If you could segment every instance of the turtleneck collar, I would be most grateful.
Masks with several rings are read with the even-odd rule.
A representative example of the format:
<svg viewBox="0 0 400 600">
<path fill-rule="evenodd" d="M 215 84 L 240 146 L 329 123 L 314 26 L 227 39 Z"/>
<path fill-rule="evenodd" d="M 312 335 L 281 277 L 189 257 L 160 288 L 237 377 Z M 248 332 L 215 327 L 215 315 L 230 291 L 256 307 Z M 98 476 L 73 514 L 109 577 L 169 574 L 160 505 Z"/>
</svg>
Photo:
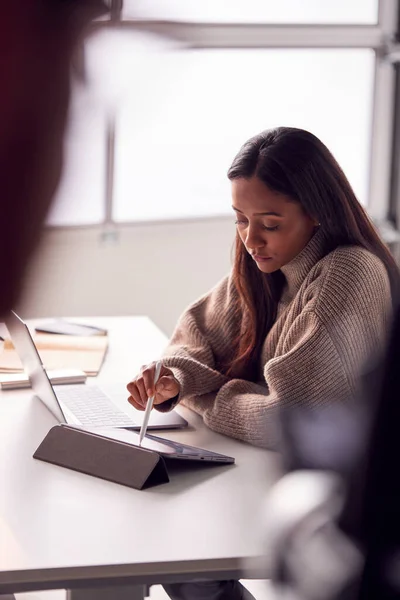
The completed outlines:
<svg viewBox="0 0 400 600">
<path fill-rule="evenodd" d="M 286 285 L 282 296 L 282 300 L 285 304 L 293 299 L 297 293 L 303 281 L 314 265 L 325 256 L 327 249 L 325 236 L 322 229 L 319 228 L 305 247 L 294 259 L 282 267 L 281 270 L 286 279 Z"/>
</svg>

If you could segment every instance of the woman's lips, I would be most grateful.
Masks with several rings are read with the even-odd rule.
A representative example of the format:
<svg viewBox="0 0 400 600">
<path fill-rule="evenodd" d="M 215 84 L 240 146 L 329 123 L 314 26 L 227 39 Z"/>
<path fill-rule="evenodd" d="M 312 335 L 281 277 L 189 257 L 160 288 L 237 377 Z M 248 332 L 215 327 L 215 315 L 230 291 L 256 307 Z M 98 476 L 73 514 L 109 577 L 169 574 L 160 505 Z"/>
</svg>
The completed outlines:
<svg viewBox="0 0 400 600">
<path fill-rule="evenodd" d="M 263 262 L 271 260 L 272 257 L 259 255 L 253 255 L 253 259 L 257 262 Z"/>
</svg>

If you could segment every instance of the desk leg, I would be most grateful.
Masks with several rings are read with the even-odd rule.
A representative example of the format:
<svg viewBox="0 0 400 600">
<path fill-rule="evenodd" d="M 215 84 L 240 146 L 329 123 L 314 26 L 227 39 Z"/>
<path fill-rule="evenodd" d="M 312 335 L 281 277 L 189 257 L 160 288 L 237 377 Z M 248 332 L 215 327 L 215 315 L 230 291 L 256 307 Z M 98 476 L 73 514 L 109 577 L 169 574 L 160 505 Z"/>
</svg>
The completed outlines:
<svg viewBox="0 0 400 600">
<path fill-rule="evenodd" d="M 148 586 L 144 585 L 133 585 L 131 586 L 119 586 L 103 588 L 67 590 L 67 600 L 144 600 L 148 595 Z"/>
</svg>

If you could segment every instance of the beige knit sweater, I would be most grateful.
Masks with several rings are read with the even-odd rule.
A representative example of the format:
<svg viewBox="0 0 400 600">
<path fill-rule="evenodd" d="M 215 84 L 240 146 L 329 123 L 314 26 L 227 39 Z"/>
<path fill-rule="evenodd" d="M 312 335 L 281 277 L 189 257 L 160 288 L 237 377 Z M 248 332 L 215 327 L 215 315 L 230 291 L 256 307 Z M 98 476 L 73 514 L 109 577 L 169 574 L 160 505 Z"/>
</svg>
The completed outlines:
<svg viewBox="0 0 400 600">
<path fill-rule="evenodd" d="M 354 397 L 358 375 L 368 357 L 383 345 L 391 314 L 391 300 L 390 285 L 385 267 L 377 257 L 357 246 L 343 246 L 326 255 L 323 232 L 318 231 L 304 250 L 291 262 L 282 268 L 286 283 L 278 309 L 278 316 L 263 345 L 258 383 L 226 377 L 217 370 L 216 365 L 223 363 L 227 352 L 240 327 L 232 315 L 231 306 L 232 299 L 237 293 L 230 277 L 226 277 L 209 293 L 190 306 L 181 317 L 165 353 L 164 364 L 171 369 L 180 383 L 181 390 L 178 400 L 201 415 L 208 426 L 215 431 L 264 447 L 275 447 L 279 437 L 276 425 L 275 413 L 278 406 L 298 404 L 316 407 L 329 400 L 342 401 Z M 162 411 L 170 410 L 177 402 L 168 402 L 156 407 Z"/>
</svg>

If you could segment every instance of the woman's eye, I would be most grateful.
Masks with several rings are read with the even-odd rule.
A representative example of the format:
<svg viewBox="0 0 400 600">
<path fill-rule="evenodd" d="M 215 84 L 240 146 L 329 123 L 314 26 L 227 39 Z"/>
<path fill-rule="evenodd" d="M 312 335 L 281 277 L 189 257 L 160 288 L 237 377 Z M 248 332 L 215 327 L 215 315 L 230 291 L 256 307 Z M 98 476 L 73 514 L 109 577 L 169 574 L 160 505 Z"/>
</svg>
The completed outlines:
<svg viewBox="0 0 400 600">
<path fill-rule="evenodd" d="M 235 225 L 245 225 L 246 223 L 245 221 L 241 220 L 236 220 L 235 223 Z"/>
<path fill-rule="evenodd" d="M 278 230 L 279 226 L 277 225 L 272 227 L 264 226 L 264 228 L 265 230 L 270 231 L 274 231 Z"/>
</svg>

